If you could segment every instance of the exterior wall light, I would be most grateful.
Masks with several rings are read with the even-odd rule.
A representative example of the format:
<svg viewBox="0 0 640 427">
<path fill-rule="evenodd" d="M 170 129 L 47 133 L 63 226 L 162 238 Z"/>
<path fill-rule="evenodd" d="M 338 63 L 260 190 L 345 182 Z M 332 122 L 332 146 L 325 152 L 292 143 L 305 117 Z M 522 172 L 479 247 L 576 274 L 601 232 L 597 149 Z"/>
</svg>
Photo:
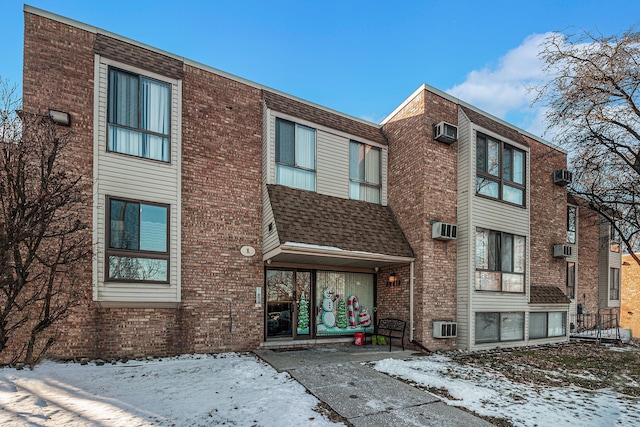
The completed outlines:
<svg viewBox="0 0 640 427">
<path fill-rule="evenodd" d="M 387 282 L 387 286 L 392 287 L 393 287 L 397 286 L 401 284 L 401 280 L 397 274 L 397 273 L 394 272 L 389 275 L 389 278 Z"/>
<path fill-rule="evenodd" d="M 49 116 L 53 121 L 54 123 L 65 126 L 70 126 L 70 113 L 55 110 L 49 109 Z"/>
</svg>

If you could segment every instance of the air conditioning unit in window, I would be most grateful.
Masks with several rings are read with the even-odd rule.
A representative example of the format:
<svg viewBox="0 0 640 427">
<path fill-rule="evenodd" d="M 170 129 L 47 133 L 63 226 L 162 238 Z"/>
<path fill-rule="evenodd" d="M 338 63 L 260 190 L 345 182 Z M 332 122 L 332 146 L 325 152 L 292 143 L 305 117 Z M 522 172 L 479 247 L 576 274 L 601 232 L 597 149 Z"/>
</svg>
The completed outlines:
<svg viewBox="0 0 640 427">
<path fill-rule="evenodd" d="M 443 143 L 450 144 L 457 140 L 457 126 L 450 124 L 446 122 L 442 121 L 434 126 L 434 139 Z"/>
<path fill-rule="evenodd" d="M 570 245 L 556 244 L 553 249 L 555 258 L 566 258 L 571 256 L 572 254 L 572 248 Z"/>
<path fill-rule="evenodd" d="M 453 224 L 446 223 L 440 222 L 434 222 L 432 225 L 432 238 L 438 240 L 455 240 L 457 237 L 457 225 Z"/>
<path fill-rule="evenodd" d="M 457 322 L 451 322 L 437 321 L 433 323 L 433 338 L 452 338 L 457 337 Z"/>
<path fill-rule="evenodd" d="M 563 186 L 570 184 L 572 181 L 572 172 L 571 172 L 566 169 L 560 169 L 554 171 L 554 184 L 558 185 Z"/>
</svg>

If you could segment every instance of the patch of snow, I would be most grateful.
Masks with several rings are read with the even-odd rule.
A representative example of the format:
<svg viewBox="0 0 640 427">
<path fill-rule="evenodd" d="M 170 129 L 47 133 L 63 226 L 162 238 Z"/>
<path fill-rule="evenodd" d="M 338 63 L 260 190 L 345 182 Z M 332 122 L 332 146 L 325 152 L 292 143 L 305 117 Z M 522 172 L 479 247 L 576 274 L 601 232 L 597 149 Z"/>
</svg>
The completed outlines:
<svg viewBox="0 0 640 427">
<path fill-rule="evenodd" d="M 84 366 L 74 363 L 43 362 L 33 370 L 0 369 L 0 426 L 44 425 L 49 426 L 84 426 L 89 425 L 112 426 L 198 426 L 223 425 L 246 426 L 281 426 L 285 420 L 290 425 L 327 426 L 336 424 L 314 410 L 319 401 L 286 373 L 280 373 L 251 355 L 230 353 L 221 355 L 190 355 L 171 358 L 98 366 L 91 364 Z"/>
<path fill-rule="evenodd" d="M 497 371 L 459 365 L 443 355 L 433 355 L 419 359 L 406 361 L 395 359 L 385 359 L 374 364 L 376 370 L 413 382 L 421 386 L 446 389 L 451 395 L 453 399 L 441 398 L 448 404 L 467 408 L 481 415 L 508 419 L 516 426 L 618 426 L 640 425 L 640 399 L 626 396 L 609 389 L 600 390 L 596 392 L 575 386 L 565 387 L 546 387 L 513 382 Z"/>
</svg>

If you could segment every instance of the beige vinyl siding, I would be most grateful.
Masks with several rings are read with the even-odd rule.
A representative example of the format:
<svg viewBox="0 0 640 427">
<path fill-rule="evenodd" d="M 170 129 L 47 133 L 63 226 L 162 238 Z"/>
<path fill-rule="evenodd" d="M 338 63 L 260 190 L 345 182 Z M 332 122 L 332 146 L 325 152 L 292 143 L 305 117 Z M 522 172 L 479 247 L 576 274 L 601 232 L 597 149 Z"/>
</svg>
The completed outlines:
<svg viewBox="0 0 640 427">
<path fill-rule="evenodd" d="M 380 197 L 381 205 L 387 206 L 387 193 L 388 187 L 387 189 L 388 169 L 388 147 L 382 147 L 381 150 L 381 193 Z"/>
<path fill-rule="evenodd" d="M 94 274 L 94 300 L 104 303 L 180 303 L 181 202 L 180 173 L 181 151 L 181 82 L 148 73 L 96 56 L 97 67 L 96 90 L 96 124 L 94 140 L 94 226 L 93 232 L 96 251 Z M 108 63 L 119 67 L 171 83 L 172 87 L 171 112 L 171 163 L 167 164 L 106 151 L 107 131 L 106 125 L 107 103 L 107 79 Z M 106 204 L 106 196 L 126 198 L 170 205 L 169 230 L 169 249 L 170 253 L 169 268 L 169 284 L 125 283 L 105 282 Z"/>
<path fill-rule="evenodd" d="M 275 120 L 272 115 L 270 110 L 264 104 L 263 115 L 263 144 L 262 157 L 263 179 L 262 193 L 263 207 L 263 246 L 262 250 L 263 254 L 275 248 L 279 245 L 278 234 L 275 225 L 275 223 L 266 185 L 268 183 L 275 184 L 275 176 L 272 176 L 271 170 L 275 170 Z M 271 233 L 269 231 L 269 224 L 273 224 Z M 269 156 L 273 153 L 273 157 Z"/>
<path fill-rule="evenodd" d="M 470 296 L 469 324 L 468 333 L 469 350 L 473 351 L 507 345 L 512 346 L 526 345 L 528 330 L 527 314 L 529 310 L 530 264 L 530 212 L 529 208 L 530 182 L 530 155 L 527 147 L 523 147 L 489 131 L 471 124 L 468 148 L 464 162 L 469 168 L 466 179 L 469 196 L 465 198 L 470 205 L 469 222 L 465 225 L 464 229 L 468 234 L 465 246 L 469 264 L 468 269 L 467 290 Z M 513 146 L 523 149 L 526 154 L 526 195 L 524 207 L 515 206 L 499 201 L 475 195 L 476 166 L 476 139 L 477 131 L 488 135 Z M 525 278 L 524 293 L 511 293 L 480 291 L 475 291 L 475 232 L 478 227 L 526 237 L 525 254 Z M 525 332 L 523 341 L 475 344 L 475 312 L 525 312 Z M 459 164 L 464 161 L 460 157 Z M 459 227 L 459 240 L 461 231 Z"/>
<path fill-rule="evenodd" d="M 572 206 L 576 208 L 576 243 L 574 244 L 565 243 L 573 249 L 571 249 L 572 255 L 566 258 L 565 262 L 575 262 L 575 293 L 574 298 L 571 299 L 571 303 L 569 304 L 568 319 L 569 325 L 571 322 L 575 323 L 577 319 L 577 306 L 579 302 L 579 298 L 578 298 L 580 286 L 579 280 L 579 273 L 580 265 L 578 261 L 579 257 L 579 253 L 578 249 L 579 245 L 579 235 L 578 231 L 580 226 L 579 221 L 580 212 L 578 207 L 574 205 L 566 205 L 568 206 Z M 565 271 L 564 286 L 560 288 L 566 292 L 566 269 Z"/>
<path fill-rule="evenodd" d="M 275 122 L 277 117 L 315 129 L 316 133 L 316 192 L 320 194 L 349 199 L 349 144 L 351 140 L 370 145 L 381 149 L 381 204 L 386 206 L 387 202 L 388 156 L 388 147 L 367 140 L 359 137 L 318 125 L 306 120 L 301 119 L 285 114 L 267 110 L 263 119 L 268 125 L 262 129 L 268 137 L 263 142 L 263 160 L 267 165 L 263 166 L 264 182 L 268 184 L 276 184 L 275 141 Z"/>
<path fill-rule="evenodd" d="M 268 195 L 266 188 L 264 188 L 263 191 L 263 255 L 276 248 L 280 245 L 277 229 Z M 272 228 L 269 232 L 269 224 L 272 224 Z"/>
<path fill-rule="evenodd" d="M 316 133 L 317 150 L 316 189 L 318 193 L 341 198 L 349 198 L 349 139 L 330 133 L 319 130 Z"/>
<path fill-rule="evenodd" d="M 600 240 L 599 263 L 599 306 L 601 309 L 620 307 L 620 299 L 616 300 L 610 300 L 609 288 L 610 274 L 610 268 L 615 268 L 620 269 L 620 275 L 622 274 L 621 267 L 621 252 L 614 252 L 610 250 L 611 241 L 610 238 L 610 225 L 606 219 L 600 218 Z"/>
<path fill-rule="evenodd" d="M 609 241 L 609 226 L 601 217 L 599 224 L 599 245 L 598 268 L 598 292 L 599 308 L 607 308 L 609 301 L 608 297 L 609 293 Z"/>
<path fill-rule="evenodd" d="M 578 295 L 580 295 L 580 291 L 579 274 L 580 265 L 578 261 L 578 243 L 576 239 L 576 244 L 571 244 L 572 250 L 572 255 L 566 258 L 566 262 L 575 262 L 575 283 L 574 298 L 571 299 L 571 303 L 569 305 L 569 318 L 574 319 L 577 313 L 577 305 L 579 301 Z M 567 292 L 566 283 L 566 269 L 565 274 L 564 282 L 561 288 L 563 291 Z"/>
<path fill-rule="evenodd" d="M 571 303 L 569 305 L 569 315 L 570 321 L 574 321 L 577 313 L 577 305 L 579 300 L 578 296 L 579 294 L 580 284 L 578 280 L 579 274 L 579 270 L 580 266 L 578 260 L 579 257 L 578 250 L 579 243 L 577 233 L 576 231 L 576 244 L 566 244 L 572 248 L 571 250 L 572 254 L 566 258 L 565 262 L 575 262 L 575 293 L 574 298 L 571 299 Z M 566 292 L 566 269 L 565 272 L 564 284 L 561 288 Z M 578 224 L 575 229 L 578 230 Z"/>
<path fill-rule="evenodd" d="M 481 197 L 475 197 L 472 208 L 473 209 L 474 229 L 478 227 L 515 234 L 529 238 L 529 210 L 514 206 L 495 200 L 488 199 Z"/>
<path fill-rule="evenodd" d="M 457 347 L 463 349 L 469 349 L 472 344 L 470 330 L 472 321 L 471 316 L 471 285 L 472 281 L 471 270 L 472 255 L 469 229 L 471 221 L 471 200 L 474 181 L 472 174 L 472 160 L 470 150 L 472 146 L 470 123 L 463 110 L 459 108 L 458 113 L 458 166 L 457 219 L 458 232 L 456 244 L 457 248 L 457 320 L 458 324 Z"/>
<path fill-rule="evenodd" d="M 268 125 L 267 130 L 267 138 L 265 142 L 266 148 L 266 153 L 263 152 L 263 161 L 265 173 L 265 177 L 264 182 L 267 184 L 276 184 L 275 142 L 275 125 L 276 117 L 271 110 L 267 110 L 266 116 Z M 266 165 L 264 162 L 264 156 L 266 154 L 267 158 Z"/>
</svg>

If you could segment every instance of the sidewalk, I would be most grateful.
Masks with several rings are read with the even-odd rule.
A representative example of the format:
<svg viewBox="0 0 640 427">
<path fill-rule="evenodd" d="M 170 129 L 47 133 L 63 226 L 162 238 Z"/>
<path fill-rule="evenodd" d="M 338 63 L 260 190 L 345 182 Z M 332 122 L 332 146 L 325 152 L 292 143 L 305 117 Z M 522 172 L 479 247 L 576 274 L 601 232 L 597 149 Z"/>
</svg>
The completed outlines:
<svg viewBox="0 0 640 427">
<path fill-rule="evenodd" d="M 473 426 L 492 426 L 485 421 L 459 409 L 445 404 L 436 396 L 374 370 L 365 363 L 393 357 L 404 359 L 423 357 L 422 354 L 395 348 L 390 353 L 387 347 L 342 345 L 289 351 L 257 350 L 253 352 L 280 372 L 286 371 L 319 399 L 325 403 L 355 426 L 391 426 L 395 427 L 414 426 L 440 426 L 444 427 Z"/>
</svg>

